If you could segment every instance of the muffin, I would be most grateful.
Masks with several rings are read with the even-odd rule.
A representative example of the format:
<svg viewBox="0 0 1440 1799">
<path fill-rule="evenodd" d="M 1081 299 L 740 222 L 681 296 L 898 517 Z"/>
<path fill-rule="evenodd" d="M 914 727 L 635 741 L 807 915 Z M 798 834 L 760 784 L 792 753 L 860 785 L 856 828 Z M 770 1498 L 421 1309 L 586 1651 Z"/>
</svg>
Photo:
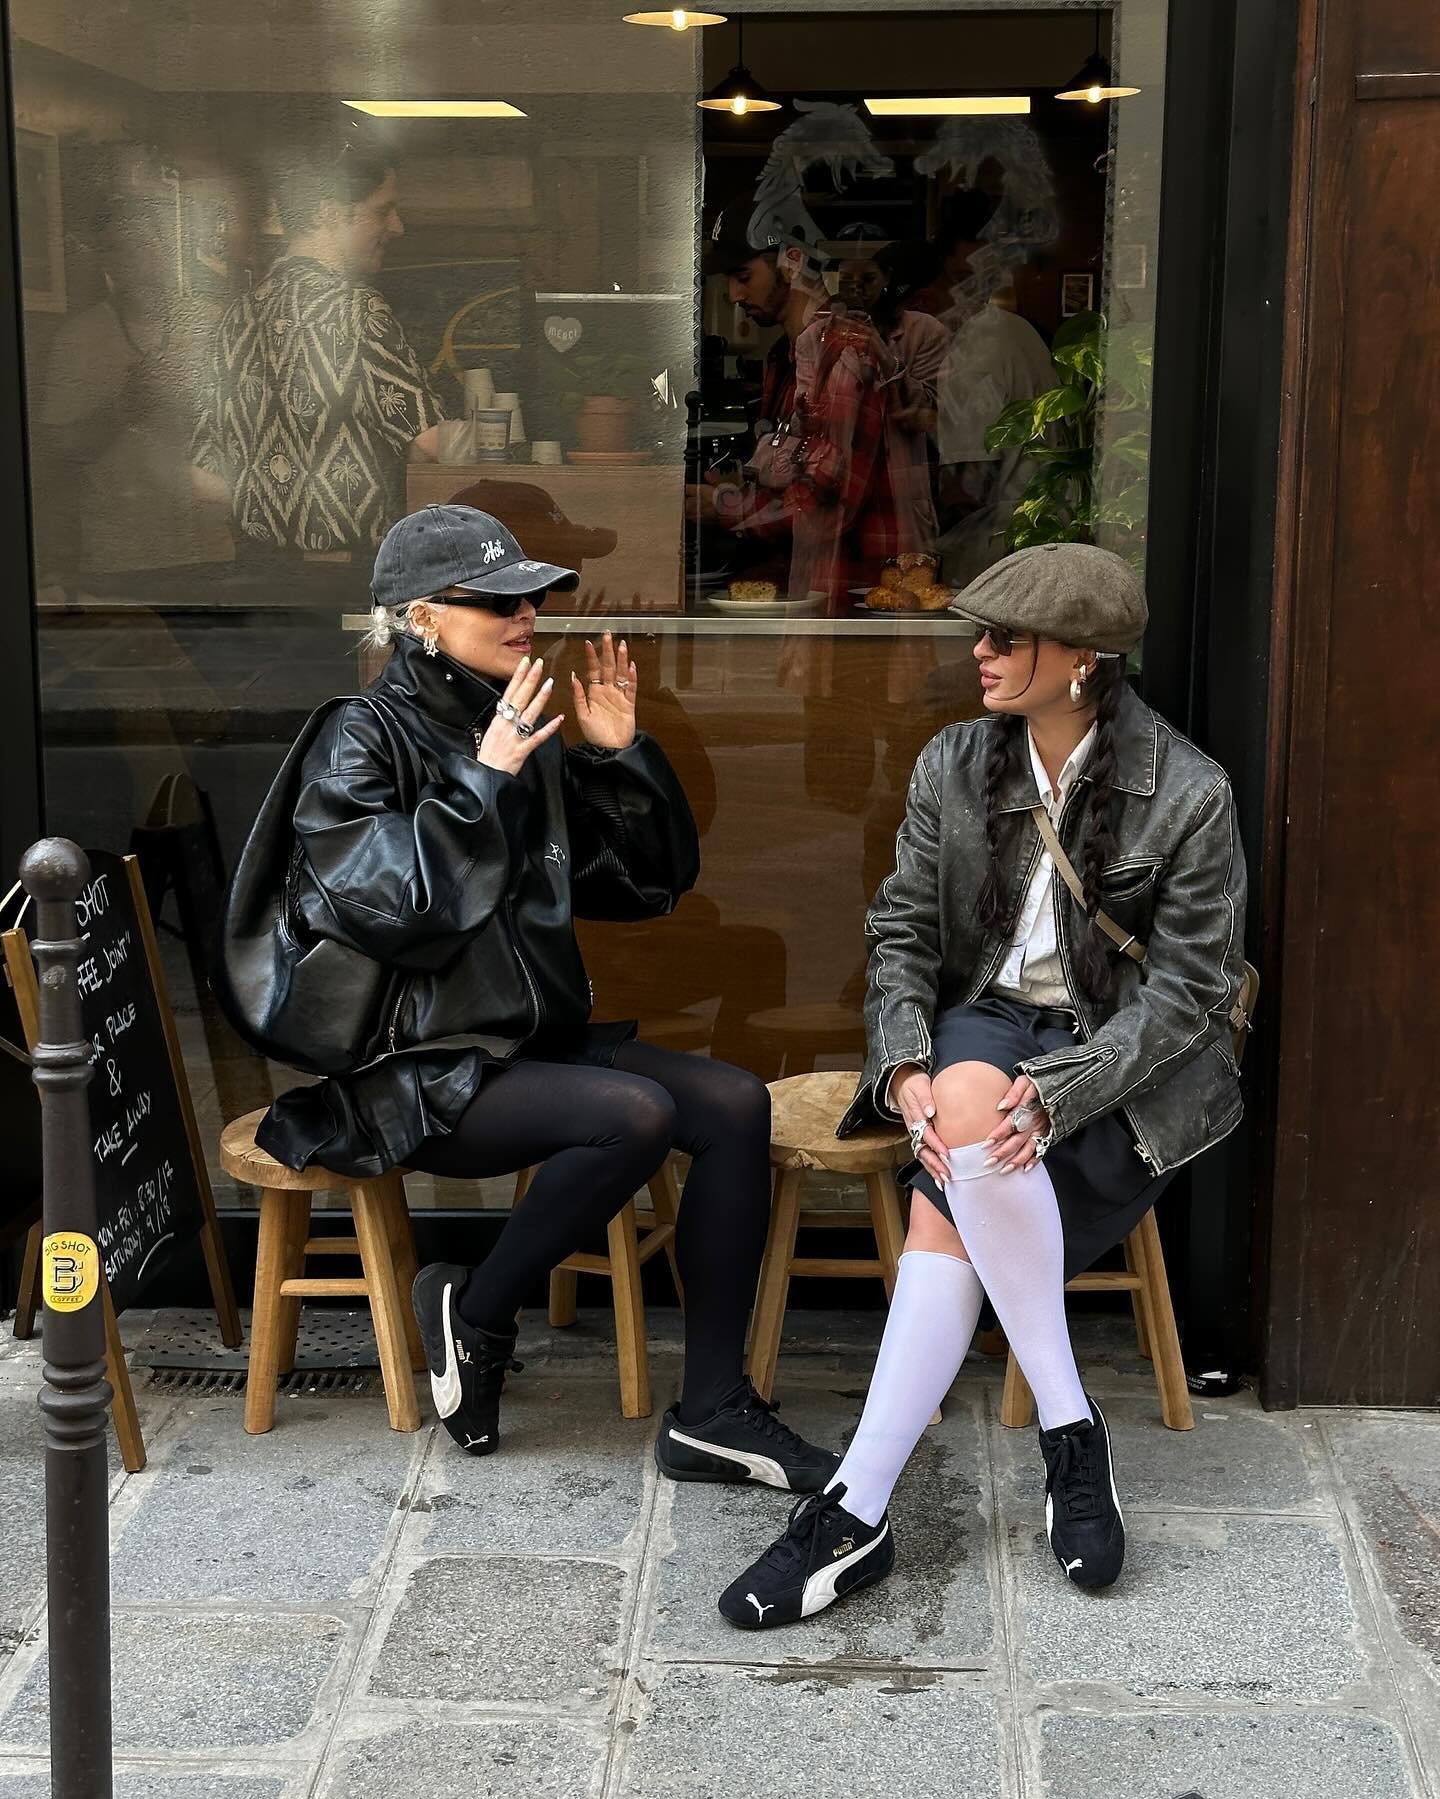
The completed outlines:
<svg viewBox="0 0 1440 1799">
<path fill-rule="evenodd" d="M 903 573 L 898 562 L 892 560 L 886 562 L 881 571 L 879 579 L 880 586 L 887 589 L 898 589 L 904 585 Z"/>
<path fill-rule="evenodd" d="M 928 553 L 906 552 L 899 555 L 895 560 L 899 569 L 904 573 L 922 569 L 928 572 L 933 580 L 938 564 L 937 557 Z"/>
<path fill-rule="evenodd" d="M 743 603 L 774 603 L 778 597 L 778 589 L 775 582 L 760 580 L 737 580 L 729 583 L 728 596 L 731 601 Z"/>
<path fill-rule="evenodd" d="M 902 585 L 913 594 L 917 594 L 936 584 L 936 571 L 932 561 L 930 566 L 918 565 L 903 571 L 901 577 Z"/>
<path fill-rule="evenodd" d="M 906 587 L 878 585 L 866 592 L 864 603 L 869 610 L 876 611 L 897 612 L 909 609 L 914 604 L 914 596 Z"/>
</svg>

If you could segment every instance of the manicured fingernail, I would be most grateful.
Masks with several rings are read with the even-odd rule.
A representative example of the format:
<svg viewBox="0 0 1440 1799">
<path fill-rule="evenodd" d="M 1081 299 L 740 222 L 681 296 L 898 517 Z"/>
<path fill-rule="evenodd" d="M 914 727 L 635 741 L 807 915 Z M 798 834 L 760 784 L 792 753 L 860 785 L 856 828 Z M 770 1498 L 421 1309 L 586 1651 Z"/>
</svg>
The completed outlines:
<svg viewBox="0 0 1440 1799">
<path fill-rule="evenodd" d="M 983 1166 L 987 1168 L 992 1167 L 996 1164 L 998 1159 L 995 1155 L 988 1156 Z"/>
<path fill-rule="evenodd" d="M 926 1108 L 925 1109 L 925 1117 L 932 1120 L 935 1116 L 935 1108 L 931 1106 Z"/>
<path fill-rule="evenodd" d="M 542 685 L 541 691 L 545 692 L 551 689 L 554 684 L 553 678 L 547 678 Z"/>
<path fill-rule="evenodd" d="M 996 1108 L 997 1112 L 1006 1111 L 1006 1104 L 1004 1099 L 1003 1099 L 997 1103 Z"/>
<path fill-rule="evenodd" d="M 1013 1164 L 1007 1164 L 1000 1170 L 1001 1176 L 1007 1176 L 1015 1172 Z"/>
</svg>

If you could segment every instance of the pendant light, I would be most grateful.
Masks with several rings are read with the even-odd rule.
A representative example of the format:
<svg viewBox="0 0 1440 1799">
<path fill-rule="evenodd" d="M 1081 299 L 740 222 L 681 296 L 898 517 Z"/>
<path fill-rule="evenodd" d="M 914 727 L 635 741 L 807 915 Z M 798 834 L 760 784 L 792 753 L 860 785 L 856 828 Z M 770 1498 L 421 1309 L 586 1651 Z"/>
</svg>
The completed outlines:
<svg viewBox="0 0 1440 1799">
<path fill-rule="evenodd" d="M 737 62 L 726 77 L 703 95 L 697 104 L 701 109 L 727 113 L 737 117 L 747 116 L 752 113 L 780 110 L 782 103 L 774 98 L 755 81 L 743 62 L 743 18 L 737 20 Z"/>
<path fill-rule="evenodd" d="M 1095 13 L 1095 49 L 1078 72 L 1055 97 L 1059 100 L 1098 104 L 1104 101 L 1134 96 L 1141 92 L 1139 88 L 1119 83 L 1110 63 L 1100 51 L 1100 12 Z"/>
<path fill-rule="evenodd" d="M 726 23 L 726 16 L 714 12 L 698 11 L 683 7 L 677 7 L 667 10 L 641 11 L 622 16 L 626 23 L 683 31 L 694 28 L 700 28 Z"/>
</svg>

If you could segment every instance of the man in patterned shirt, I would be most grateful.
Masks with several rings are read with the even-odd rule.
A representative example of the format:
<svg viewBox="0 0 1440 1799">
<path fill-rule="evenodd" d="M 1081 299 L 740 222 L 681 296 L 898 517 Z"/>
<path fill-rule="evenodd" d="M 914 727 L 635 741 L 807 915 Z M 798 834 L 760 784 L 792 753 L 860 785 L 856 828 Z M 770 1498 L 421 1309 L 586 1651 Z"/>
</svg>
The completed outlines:
<svg viewBox="0 0 1440 1799">
<path fill-rule="evenodd" d="M 350 551 L 369 553 L 404 510 L 404 468 L 407 457 L 436 460 L 441 405 L 386 299 L 370 284 L 403 228 L 396 206 L 396 172 L 385 161 L 347 150 L 336 161 L 297 168 L 281 193 L 287 251 L 258 286 L 231 305 L 220 325 L 192 443 L 197 492 L 228 495 L 237 530 L 256 549 L 329 554 Z"/>
</svg>

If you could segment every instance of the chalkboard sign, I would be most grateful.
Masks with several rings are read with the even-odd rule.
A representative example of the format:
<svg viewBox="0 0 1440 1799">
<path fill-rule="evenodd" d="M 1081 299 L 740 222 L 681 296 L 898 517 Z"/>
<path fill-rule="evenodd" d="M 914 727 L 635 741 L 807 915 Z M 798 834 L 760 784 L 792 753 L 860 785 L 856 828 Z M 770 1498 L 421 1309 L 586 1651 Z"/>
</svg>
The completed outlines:
<svg viewBox="0 0 1440 1799">
<path fill-rule="evenodd" d="M 90 851 L 91 877 L 76 906 L 83 946 L 76 972 L 84 1030 L 92 1048 L 92 1077 L 89 1089 L 98 1239 L 107 1282 L 117 1312 L 132 1304 L 178 1246 L 202 1232 L 213 1210 L 156 950 L 153 929 L 136 858 Z M 35 978 L 22 932 L 6 932 L 7 959 L 23 1017 Z"/>
</svg>

